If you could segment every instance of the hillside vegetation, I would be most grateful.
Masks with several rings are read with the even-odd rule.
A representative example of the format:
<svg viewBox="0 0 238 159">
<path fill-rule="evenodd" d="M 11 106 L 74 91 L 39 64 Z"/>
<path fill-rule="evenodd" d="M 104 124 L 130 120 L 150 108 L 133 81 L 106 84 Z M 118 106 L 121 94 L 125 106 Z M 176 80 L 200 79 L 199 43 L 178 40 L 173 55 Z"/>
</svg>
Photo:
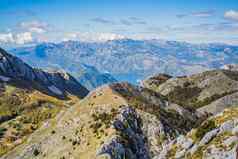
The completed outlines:
<svg viewBox="0 0 238 159">
<path fill-rule="evenodd" d="M 166 80 L 167 81 L 156 78 L 148 78 L 147 80 L 143 81 L 143 85 L 148 88 L 156 92 L 160 93 L 166 97 L 168 101 L 176 103 L 189 109 L 193 109 L 195 110 L 202 107 L 212 103 L 213 102 L 224 97 L 234 94 L 238 91 L 238 71 L 222 70 L 212 70 L 214 71 L 209 71 L 189 76 L 171 78 Z M 209 113 L 213 113 L 214 110 L 209 111 L 209 108 L 205 110 Z M 234 97 L 226 102 L 228 102 L 236 98 L 233 96 Z M 230 103 L 226 103 L 223 105 L 230 105 Z M 234 104 L 236 103 L 231 103 Z"/>
<path fill-rule="evenodd" d="M 9 54 L 0 48 L 0 156 L 6 153 L 18 145 L 24 143 L 28 136 L 37 130 L 42 124 L 55 117 L 60 111 L 64 111 L 73 104 L 77 102 L 88 93 L 88 90 L 79 84 L 73 77 L 66 73 L 60 72 L 45 72 L 45 71 L 33 68 L 23 62 L 19 59 Z"/>
</svg>

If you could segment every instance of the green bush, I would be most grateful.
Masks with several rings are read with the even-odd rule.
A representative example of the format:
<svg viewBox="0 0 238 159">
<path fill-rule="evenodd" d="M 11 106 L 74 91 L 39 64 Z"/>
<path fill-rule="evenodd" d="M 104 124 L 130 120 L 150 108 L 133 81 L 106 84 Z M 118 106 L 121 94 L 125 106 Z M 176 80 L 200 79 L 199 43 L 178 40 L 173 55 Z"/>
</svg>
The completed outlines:
<svg viewBox="0 0 238 159">
<path fill-rule="evenodd" d="M 206 133 L 214 129 L 215 128 L 216 128 L 215 122 L 213 120 L 209 120 L 205 122 L 204 122 L 196 131 L 195 135 L 197 139 L 201 139 Z"/>
<path fill-rule="evenodd" d="M 190 105 L 188 104 L 191 103 L 191 101 L 196 101 L 196 98 L 202 90 L 200 89 L 202 88 L 194 87 L 188 87 L 188 84 L 186 84 L 186 87 L 177 87 L 173 90 L 175 91 L 170 92 L 167 96 L 168 100 L 174 103 L 176 103 L 182 106 Z"/>
<path fill-rule="evenodd" d="M 35 150 L 33 152 L 34 156 L 38 156 L 40 153 L 41 152 L 37 149 L 33 149 Z"/>
<path fill-rule="evenodd" d="M 195 108 L 199 108 L 203 106 L 207 105 L 218 99 L 231 94 L 235 93 L 237 91 L 232 91 L 230 92 L 225 92 L 221 94 L 215 94 L 209 97 L 208 97 L 201 101 L 197 101 L 197 100 L 191 102 L 191 106 Z"/>
<path fill-rule="evenodd" d="M 0 138 L 6 133 L 4 132 L 8 129 L 0 127 Z"/>
</svg>

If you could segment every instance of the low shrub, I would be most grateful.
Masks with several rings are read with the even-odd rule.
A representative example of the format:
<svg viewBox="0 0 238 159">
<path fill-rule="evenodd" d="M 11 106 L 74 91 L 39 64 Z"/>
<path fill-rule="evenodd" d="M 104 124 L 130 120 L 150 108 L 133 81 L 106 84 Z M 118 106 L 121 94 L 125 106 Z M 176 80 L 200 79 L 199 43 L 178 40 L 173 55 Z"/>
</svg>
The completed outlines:
<svg viewBox="0 0 238 159">
<path fill-rule="evenodd" d="M 0 138 L 4 135 L 6 130 L 8 129 L 1 127 L 0 128 Z"/>
<path fill-rule="evenodd" d="M 216 128 L 215 122 L 213 120 L 209 120 L 205 122 L 204 122 L 196 131 L 195 135 L 197 139 L 201 139 L 206 133 L 214 129 L 215 128 Z"/>
</svg>

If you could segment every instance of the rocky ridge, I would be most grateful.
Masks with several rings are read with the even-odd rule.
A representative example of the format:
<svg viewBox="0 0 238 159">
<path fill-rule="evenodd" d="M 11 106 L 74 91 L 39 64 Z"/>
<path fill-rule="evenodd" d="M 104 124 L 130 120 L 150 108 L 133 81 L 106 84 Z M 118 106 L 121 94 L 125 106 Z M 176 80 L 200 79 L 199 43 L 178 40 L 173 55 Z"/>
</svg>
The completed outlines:
<svg viewBox="0 0 238 159">
<path fill-rule="evenodd" d="M 0 49 L 0 68 L 1 76 L 0 80 L 4 82 L 8 82 L 21 81 L 26 81 L 27 85 L 36 89 L 42 90 L 43 91 L 51 95 L 54 95 L 60 97 L 66 97 L 67 93 L 73 95 L 78 96 L 81 98 L 88 94 L 88 90 L 81 85 L 81 84 L 76 81 L 76 79 L 69 74 L 65 72 L 47 72 L 40 69 L 35 69 L 26 64 L 21 60 L 16 57 L 12 56 L 2 49 Z"/>
<path fill-rule="evenodd" d="M 188 76 L 175 77 L 167 79 L 163 81 L 157 78 L 150 78 L 144 81 L 143 81 L 142 85 L 147 88 L 159 93 L 165 96 L 167 100 L 173 103 L 176 103 L 187 108 L 195 110 L 199 108 L 200 112 L 203 113 L 215 114 L 216 113 L 222 111 L 222 109 L 218 109 L 218 107 L 227 107 L 228 105 L 232 106 L 233 105 L 237 105 L 236 94 L 238 91 L 238 72 L 229 70 L 211 70 L 213 71 L 208 71 L 201 73 Z M 221 99 L 218 101 L 216 100 Z"/>
<path fill-rule="evenodd" d="M 155 159 L 173 158 L 177 159 L 182 158 L 200 158 L 213 159 L 211 158 L 222 159 L 226 158 L 232 159 L 236 159 L 238 156 L 237 152 L 238 148 L 238 139 L 237 135 L 238 125 L 238 108 L 233 108 L 231 109 L 227 109 L 217 115 L 210 118 L 204 122 L 197 128 L 192 130 L 185 135 L 181 135 L 176 139 L 168 143 L 164 147 L 164 151 L 154 158 Z"/>
</svg>

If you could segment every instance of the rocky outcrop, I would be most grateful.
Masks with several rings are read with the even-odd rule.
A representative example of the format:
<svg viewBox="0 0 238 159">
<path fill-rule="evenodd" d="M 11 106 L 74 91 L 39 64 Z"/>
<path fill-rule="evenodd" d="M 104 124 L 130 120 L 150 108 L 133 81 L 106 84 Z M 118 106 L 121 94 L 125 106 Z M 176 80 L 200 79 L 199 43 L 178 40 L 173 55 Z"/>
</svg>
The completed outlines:
<svg viewBox="0 0 238 159">
<path fill-rule="evenodd" d="M 182 136 L 178 137 L 175 141 L 170 142 L 166 145 L 171 145 L 166 147 L 166 151 L 161 151 L 155 159 L 169 158 L 177 158 L 175 159 L 184 158 L 206 158 L 213 159 L 211 158 L 222 159 L 226 158 L 233 159 L 237 159 L 238 140 L 237 136 L 238 118 L 237 114 L 238 110 L 237 108 L 230 108 L 219 114 L 210 118 L 206 121 L 200 126 L 196 129 L 191 130 L 186 136 Z M 209 126 L 204 126 L 205 123 L 210 123 Z M 201 136 L 201 131 L 203 132 Z M 160 157 L 163 155 L 165 157 Z"/>
<path fill-rule="evenodd" d="M 222 68 L 222 69 L 234 71 L 238 71 L 238 64 L 227 64 L 229 65 L 224 65 Z"/>
<path fill-rule="evenodd" d="M 153 87 L 157 87 L 168 80 L 168 79 L 172 78 L 172 76 L 165 74 L 157 74 L 159 75 L 155 75 L 148 78 L 141 82 L 141 84 L 142 86 L 148 88 L 152 88 L 153 90 Z"/>
<path fill-rule="evenodd" d="M 148 133 L 150 130 L 149 126 L 144 127 L 141 123 L 146 124 L 145 120 L 150 120 L 144 116 L 146 114 L 140 114 L 130 107 L 125 107 L 121 109 L 117 119 L 112 123 L 117 132 L 117 135 L 112 137 L 111 139 L 102 145 L 98 152 L 98 156 L 106 156 L 112 159 L 121 159 L 125 158 L 132 159 L 140 158 L 142 159 L 146 158 L 161 159 L 174 158 L 178 159 L 185 158 L 216 158 L 221 159 L 225 158 L 236 159 L 236 150 L 238 147 L 237 131 L 238 121 L 238 116 L 231 115 L 237 112 L 237 109 L 233 109 L 227 110 L 219 115 L 213 117 L 209 119 L 209 121 L 220 120 L 225 116 L 225 121 L 216 125 L 212 130 L 205 132 L 203 136 L 199 139 L 194 138 L 196 135 L 196 131 L 202 131 L 202 128 L 195 129 L 190 132 L 186 135 L 179 135 L 176 139 L 172 140 L 165 140 L 160 144 L 156 145 L 152 145 L 150 139 L 154 138 L 153 133 Z M 156 132 L 157 137 L 162 134 L 166 135 L 164 128 L 158 121 L 153 127 L 153 132 Z M 157 147 L 157 152 L 152 150 Z"/>
<path fill-rule="evenodd" d="M 85 88 L 79 83 L 70 75 L 68 73 L 55 71 L 53 72 L 49 72 L 38 69 L 33 68 L 28 65 L 21 60 L 16 57 L 9 54 L 5 51 L 2 49 L 0 49 L 0 72 L 1 76 L 0 80 L 4 82 L 8 82 L 17 83 L 18 81 L 22 81 L 26 83 L 26 85 L 27 85 L 35 89 L 37 89 L 54 96 L 64 97 L 68 94 L 75 95 L 81 97 L 81 98 L 87 95 L 88 91 L 86 88 Z"/>
<path fill-rule="evenodd" d="M 140 117 L 138 115 L 133 108 L 129 107 L 125 107 L 120 110 L 120 113 L 117 119 L 113 122 L 113 126 L 116 130 L 118 132 L 118 136 L 113 137 L 108 143 L 104 144 L 100 150 L 99 149 L 98 155 L 102 155 L 107 154 L 109 155 L 111 159 L 121 159 L 125 158 L 130 159 L 149 159 L 150 157 L 147 145 L 146 144 L 146 139 L 142 131 L 142 125 Z"/>
<path fill-rule="evenodd" d="M 103 155 L 108 156 L 112 159 L 116 159 L 127 158 L 131 159 L 138 158 L 144 159 L 145 158 L 151 158 L 155 157 L 162 152 L 161 156 L 166 153 L 165 148 L 167 144 L 172 142 L 175 136 L 181 133 L 179 129 L 175 126 L 170 124 L 168 119 L 169 113 L 164 112 L 160 114 L 160 118 L 156 115 L 156 111 L 153 113 L 144 111 L 146 110 L 135 109 L 131 106 L 120 106 L 124 108 L 119 110 L 119 114 L 115 121 L 112 123 L 113 127 L 116 131 L 116 135 L 111 138 L 104 144 L 102 146 L 98 153 L 98 157 Z M 192 141 L 188 139 L 188 140 L 181 141 L 184 147 L 188 149 L 192 146 Z M 164 109 L 162 107 L 157 109 Z"/>
</svg>

